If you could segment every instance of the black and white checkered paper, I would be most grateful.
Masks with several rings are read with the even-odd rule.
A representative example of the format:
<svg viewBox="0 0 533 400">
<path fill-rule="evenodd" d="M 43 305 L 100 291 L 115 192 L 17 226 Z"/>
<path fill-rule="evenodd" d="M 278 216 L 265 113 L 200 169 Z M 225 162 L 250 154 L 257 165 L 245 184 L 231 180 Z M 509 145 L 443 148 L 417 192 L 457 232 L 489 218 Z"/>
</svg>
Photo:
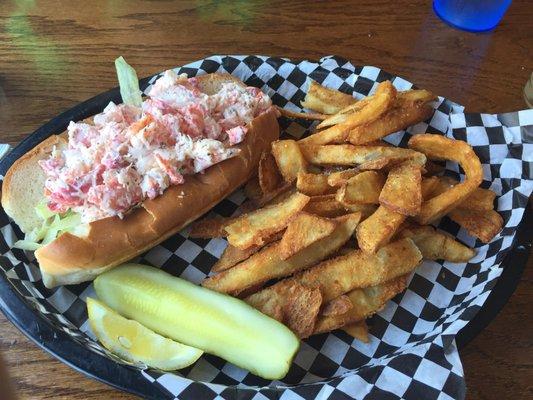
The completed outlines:
<svg viewBox="0 0 533 400">
<path fill-rule="evenodd" d="M 477 241 L 446 217 L 437 225 L 477 251 L 477 255 L 468 263 L 425 261 L 412 276 L 407 290 L 393 299 L 371 321 L 371 342 L 365 345 L 341 331 L 314 336 L 304 341 L 286 378 L 273 382 L 259 378 L 214 356 L 205 355 L 193 366 L 176 373 L 167 373 L 137 366 L 137 371 L 153 384 L 166 389 L 170 399 L 333 399 L 464 399 L 466 389 L 463 371 L 454 338 L 458 331 L 468 323 L 482 306 L 502 272 L 500 264 L 510 249 L 533 187 L 532 175 L 533 157 L 533 110 L 494 115 L 463 112 L 463 107 L 440 97 L 431 119 L 385 138 L 391 143 L 404 147 L 412 134 L 436 133 L 467 141 L 474 149 L 483 164 L 484 178 L 482 186 L 498 193 L 496 209 L 504 218 L 504 229 L 488 245 Z M 310 79 L 360 98 L 372 93 L 379 82 L 390 79 L 398 90 L 411 89 L 412 83 L 374 67 L 354 65 L 338 57 L 325 57 L 318 62 L 293 62 L 287 59 L 258 56 L 212 56 L 175 70 L 190 76 L 215 72 L 229 72 L 251 85 L 262 88 L 276 104 L 298 112 Z M 21 233 L 1 209 L 0 265 L 11 283 L 39 313 L 43 313 L 53 325 L 73 336 L 82 345 L 123 363 L 99 345 L 88 328 L 85 299 L 95 295 L 91 283 L 61 287 L 50 290 L 45 288 L 32 254 L 11 247 Z M 187 228 L 140 257 L 138 261 L 160 267 L 177 276 L 200 284 L 227 244 L 224 239 L 202 240 L 189 238 Z M 314 123 L 280 118 L 283 135 L 298 138 L 308 133 Z M 230 217 L 245 198 L 240 189 L 216 206 L 212 213 Z M 445 173 L 458 179 L 464 177 L 456 164 L 448 162 Z"/>
</svg>

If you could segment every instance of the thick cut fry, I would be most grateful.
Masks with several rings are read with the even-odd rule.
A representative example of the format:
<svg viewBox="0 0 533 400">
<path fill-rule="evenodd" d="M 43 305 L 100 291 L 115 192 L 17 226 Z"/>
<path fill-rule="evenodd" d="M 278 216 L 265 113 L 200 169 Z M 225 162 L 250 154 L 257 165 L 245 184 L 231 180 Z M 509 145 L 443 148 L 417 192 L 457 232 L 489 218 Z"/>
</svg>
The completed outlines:
<svg viewBox="0 0 533 400">
<path fill-rule="evenodd" d="M 283 179 L 278 170 L 276 162 L 274 158 L 270 153 L 264 152 L 261 157 L 259 162 L 258 171 L 258 179 L 262 194 L 270 193 L 279 187 L 280 187 L 283 182 Z"/>
<path fill-rule="evenodd" d="M 279 245 L 280 258 L 284 260 L 288 259 L 303 249 L 320 240 L 330 235 L 338 225 L 337 221 L 302 212 L 293 219 L 288 225 Z"/>
<path fill-rule="evenodd" d="M 213 218 L 207 218 L 194 222 L 191 226 L 191 230 L 188 237 L 195 238 L 199 238 L 206 239 L 224 237 L 228 236 L 225 230 L 225 226 L 236 220 L 236 218 L 230 217 L 226 218 L 222 217 L 217 217 Z"/>
<path fill-rule="evenodd" d="M 387 179 L 379 196 L 379 203 L 391 210 L 407 216 L 414 216 L 419 214 L 422 200 L 421 185 L 421 170 L 420 166 L 404 163 L 392 169 L 388 174 Z"/>
<path fill-rule="evenodd" d="M 328 184 L 333 187 L 339 187 L 346 183 L 349 179 L 355 176 L 362 171 L 357 168 L 349 168 L 347 169 L 333 172 L 328 175 L 327 180 Z"/>
<path fill-rule="evenodd" d="M 401 231 L 398 236 L 402 238 L 411 238 L 415 243 L 421 252 L 424 259 L 433 260 L 441 259 L 447 261 L 456 263 L 469 261 L 476 254 L 474 250 L 462 244 L 449 235 L 430 226 L 412 226 Z"/>
<path fill-rule="evenodd" d="M 287 260 L 281 260 L 279 253 L 279 242 L 266 247 L 246 260 L 227 270 L 206 279 L 201 285 L 220 292 L 236 294 L 254 285 L 265 283 L 272 279 L 283 278 L 317 263 L 332 254 L 345 244 L 353 234 L 360 218 L 360 213 L 353 213 L 343 220 L 331 235 L 313 244 Z"/>
<path fill-rule="evenodd" d="M 354 307 L 352 303 L 347 295 L 341 295 L 323 306 L 320 315 L 327 316 L 335 316 L 344 314 Z"/>
<path fill-rule="evenodd" d="M 421 188 L 422 200 L 426 200 L 434 196 L 435 192 L 439 185 L 439 178 L 434 176 L 431 177 L 423 178 L 421 184 Z"/>
<path fill-rule="evenodd" d="M 422 204 L 420 213 L 415 219 L 421 224 L 425 225 L 445 215 L 455 208 L 470 195 L 478 187 L 482 180 L 482 169 L 480 161 L 473 149 L 466 142 L 450 139 L 440 135 L 428 134 L 419 135 L 413 136 L 408 143 L 409 147 L 421 152 L 431 159 L 445 159 L 454 161 L 459 163 L 465 172 L 466 176 L 465 181 L 460 183 L 443 193 L 426 201 Z"/>
<path fill-rule="evenodd" d="M 486 211 L 494 209 L 494 201 L 496 197 L 496 193 L 489 189 L 485 189 L 478 187 L 458 206 L 458 208 L 481 211 L 484 210 Z M 460 183 L 454 179 L 447 176 L 443 176 L 438 178 L 438 185 L 433 194 L 434 196 L 444 192 L 450 188 Z"/>
<path fill-rule="evenodd" d="M 355 323 L 349 324 L 341 328 L 344 331 L 356 339 L 364 343 L 369 343 L 369 332 L 368 327 L 365 321 L 360 321 Z"/>
<path fill-rule="evenodd" d="M 234 221 L 226 226 L 225 229 L 228 234 L 228 242 L 237 248 L 244 249 L 254 245 L 262 245 L 266 238 L 285 228 L 289 222 L 298 212 L 302 210 L 309 201 L 310 198 L 300 193 L 295 193 L 283 201 L 243 215 L 239 217 Z"/>
<path fill-rule="evenodd" d="M 329 194 L 336 192 L 334 188 L 328 184 L 328 176 L 324 174 L 316 174 L 301 172 L 299 172 L 297 176 L 296 186 L 298 191 L 309 196 L 315 196 Z"/>
<path fill-rule="evenodd" d="M 322 296 L 319 289 L 310 289 L 296 282 L 286 291 L 286 296 L 281 304 L 282 316 L 281 322 L 287 326 L 300 338 L 304 338 L 309 336 L 313 333 L 315 325 L 322 302 Z"/>
<path fill-rule="evenodd" d="M 346 137 L 352 144 L 359 145 L 371 142 L 382 138 L 388 135 L 406 128 L 429 118 L 435 110 L 429 106 L 416 102 L 400 102 L 400 105 L 393 108 L 388 111 L 378 119 L 366 124 L 357 126 L 352 129 Z"/>
<path fill-rule="evenodd" d="M 391 238 L 397 231 L 406 218 L 405 215 L 395 212 L 381 205 L 372 215 L 367 218 L 358 226 L 356 235 L 359 247 L 364 251 L 370 253 L 374 253 L 381 247 L 388 243 Z"/>
<path fill-rule="evenodd" d="M 259 251 L 263 247 L 269 244 L 280 240 L 283 235 L 284 231 L 280 231 L 265 239 L 263 245 L 252 246 L 248 248 L 244 249 L 240 249 L 229 244 L 225 249 L 220 258 L 213 266 L 212 269 L 213 272 L 220 272 L 228 269 L 232 267 L 242 261 L 248 259 L 252 255 Z"/>
<path fill-rule="evenodd" d="M 291 111 L 280 107 L 276 107 L 282 116 L 284 116 L 290 118 L 302 119 L 317 120 L 324 120 L 328 118 L 328 115 L 319 113 L 311 113 L 301 112 Z"/>
<path fill-rule="evenodd" d="M 307 172 L 308 168 L 307 162 L 301 153 L 300 148 L 296 141 L 292 140 L 280 140 L 272 143 L 272 152 L 280 172 L 286 182 L 292 182 L 296 179 L 298 172 Z"/>
<path fill-rule="evenodd" d="M 250 179 L 247 182 L 244 187 L 244 192 L 247 198 L 252 200 L 256 200 L 262 197 L 263 193 L 260 186 L 259 181 L 257 176 L 255 176 Z"/>
<path fill-rule="evenodd" d="M 502 228 L 503 224 L 503 220 L 499 213 L 493 210 L 469 210 L 461 208 L 458 208 L 451 211 L 448 215 L 450 218 L 464 228 L 471 235 L 479 239 L 484 243 L 490 242 Z"/>
<path fill-rule="evenodd" d="M 311 79 L 309 88 L 304 100 L 301 103 L 302 107 L 325 114 L 335 114 L 347 106 L 356 102 L 356 99 L 349 95 L 336 90 L 324 87 Z"/>
<path fill-rule="evenodd" d="M 302 145 L 318 145 L 337 144 L 344 143 L 348 136 L 349 132 L 349 128 L 344 124 L 338 124 L 317 132 L 302 139 L 298 142 Z"/>
<path fill-rule="evenodd" d="M 309 288 L 319 288 L 322 294 L 322 302 L 328 302 L 343 294 L 358 288 L 363 288 L 371 286 L 376 286 L 409 273 L 422 261 L 422 255 L 411 239 L 405 238 L 389 244 L 381 249 L 375 254 L 369 254 L 357 249 L 347 255 L 327 260 L 288 279 L 283 280 L 248 297 L 244 300 L 256 308 L 273 298 L 286 296 L 286 291 L 295 281 Z"/>
<path fill-rule="evenodd" d="M 308 213 L 317 215 L 323 217 L 331 218 L 340 216 L 352 212 L 361 212 L 361 218 L 364 219 L 370 215 L 376 210 L 377 206 L 369 204 L 343 204 L 337 201 L 334 194 L 332 195 L 311 197 L 311 199 L 304 209 Z"/>
<path fill-rule="evenodd" d="M 352 307 L 344 313 L 335 315 L 328 315 L 322 314 L 317 321 L 315 327 L 314 334 L 328 332 L 355 322 L 361 321 L 380 311 L 385 306 L 386 302 L 405 289 L 407 285 L 407 276 L 401 276 L 401 277 L 393 279 L 382 284 L 361 289 L 354 289 L 344 296 L 350 300 Z M 325 307 L 329 306 L 329 302 Z"/>
<path fill-rule="evenodd" d="M 352 166 L 360 164 L 365 166 L 365 169 L 378 169 L 393 162 L 398 163 L 409 160 L 419 165 L 423 165 L 426 160 L 424 154 L 408 149 L 385 146 L 356 146 L 346 144 L 342 145 L 301 145 L 300 148 L 305 158 L 309 163 L 317 165 L 333 165 Z"/>
<path fill-rule="evenodd" d="M 240 210 L 244 213 L 252 211 L 264 206 L 278 203 L 278 202 L 283 200 L 287 197 L 296 192 L 290 188 L 293 188 L 293 184 L 289 183 L 285 183 L 280 186 L 272 191 L 268 193 L 264 193 L 260 198 L 255 199 L 251 199 L 247 201 L 241 205 Z"/>
<path fill-rule="evenodd" d="M 381 191 L 385 182 L 385 179 L 383 175 L 374 171 L 366 171 L 358 174 L 347 181 L 346 184 L 339 188 L 336 194 L 336 200 L 345 205 L 360 204 L 378 204 Z"/>
<path fill-rule="evenodd" d="M 392 106 L 396 98 L 397 91 L 390 81 L 384 81 L 379 84 L 374 95 L 363 100 L 350 105 L 337 113 L 321 122 L 318 126 L 319 129 L 338 124 L 346 125 L 346 129 L 350 129 L 359 125 L 371 122 L 377 119 Z"/>
</svg>

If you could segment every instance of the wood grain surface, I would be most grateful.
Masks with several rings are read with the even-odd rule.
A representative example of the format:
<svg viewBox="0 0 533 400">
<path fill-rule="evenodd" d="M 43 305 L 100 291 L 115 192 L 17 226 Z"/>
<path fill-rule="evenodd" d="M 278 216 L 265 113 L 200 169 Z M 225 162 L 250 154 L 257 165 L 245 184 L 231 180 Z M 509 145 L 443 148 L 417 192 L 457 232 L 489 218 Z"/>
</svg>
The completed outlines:
<svg viewBox="0 0 533 400">
<path fill-rule="evenodd" d="M 433 15 L 430 0 L 297 1 L 236 0 L 210 1 L 148 1 L 128 0 L 73 2 L 54 0 L 1 1 L 0 8 L 0 141 L 15 144 L 52 117 L 82 101 L 116 85 L 113 60 L 121 54 L 137 69 L 139 76 L 145 76 L 213 54 L 264 54 L 296 58 L 316 59 L 325 55 L 336 54 L 362 65 L 375 65 L 464 105 L 471 111 L 490 112 L 506 112 L 525 108 L 521 90 L 533 69 L 533 9 L 529 0 L 515 0 L 500 25 L 492 33 L 472 34 L 450 28 Z M 468 389 L 468 399 L 532 398 L 533 373 L 530 304 L 533 292 L 532 259 L 516 292 L 500 314 L 462 353 Z M 55 360 L 28 340 L 0 314 L 0 352 L 5 360 L 20 399 L 128 399 L 132 397 L 86 377 Z"/>
</svg>

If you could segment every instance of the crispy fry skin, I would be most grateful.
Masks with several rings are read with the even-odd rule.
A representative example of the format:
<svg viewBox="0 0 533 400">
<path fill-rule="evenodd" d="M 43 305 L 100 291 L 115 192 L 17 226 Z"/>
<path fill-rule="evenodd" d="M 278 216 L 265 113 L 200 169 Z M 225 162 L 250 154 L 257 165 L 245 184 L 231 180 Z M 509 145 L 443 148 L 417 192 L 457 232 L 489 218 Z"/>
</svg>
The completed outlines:
<svg viewBox="0 0 533 400">
<path fill-rule="evenodd" d="M 416 102 L 404 102 L 399 104 L 385 113 L 382 117 L 367 124 L 356 126 L 350 131 L 347 137 L 350 142 L 355 145 L 359 145 L 371 142 L 382 138 L 392 133 L 405 129 L 410 126 L 427 119 L 433 114 L 434 109 L 422 103 Z"/>
<path fill-rule="evenodd" d="M 327 180 L 328 184 L 333 187 L 337 187 L 341 186 L 345 183 L 351 178 L 355 176 L 362 171 L 357 168 L 349 168 L 339 171 L 333 172 L 328 175 Z"/>
<path fill-rule="evenodd" d="M 348 213 L 359 212 L 361 213 L 361 218 L 365 219 L 375 211 L 377 207 L 376 205 L 368 204 L 343 204 L 337 201 L 334 194 L 332 195 L 310 197 L 311 199 L 304 209 L 306 212 L 320 216 L 330 218 L 342 216 Z"/>
<path fill-rule="evenodd" d="M 319 113 L 312 113 L 300 112 L 292 111 L 276 106 L 277 110 L 279 111 L 281 115 L 290 118 L 300 119 L 317 120 L 324 120 L 328 118 L 328 115 Z"/>
<path fill-rule="evenodd" d="M 280 242 L 279 247 L 280 259 L 285 260 L 294 255 L 303 249 L 320 240 L 332 234 L 338 225 L 337 221 L 320 217 L 303 212 L 300 212 L 289 224 Z"/>
<path fill-rule="evenodd" d="M 411 226 L 399 232 L 398 237 L 403 238 L 411 238 L 415 243 L 421 252 L 424 259 L 435 260 L 440 259 L 451 262 L 466 262 L 476 255 L 475 250 L 471 249 L 457 241 L 448 234 L 437 230 L 431 226 Z"/>
<path fill-rule="evenodd" d="M 298 212 L 302 210 L 309 201 L 309 197 L 297 192 L 283 201 L 243 215 L 239 217 L 234 221 L 226 226 L 225 229 L 228 234 L 228 242 L 232 245 L 241 249 L 245 249 L 254 245 L 262 245 L 267 237 L 285 228 L 289 222 Z"/>
<path fill-rule="evenodd" d="M 296 179 L 298 172 L 307 172 L 308 168 L 308 164 L 302 154 L 299 146 L 295 140 L 279 140 L 272 143 L 272 154 L 274 157 L 280 172 L 286 182 L 292 182 Z"/>
<path fill-rule="evenodd" d="M 328 184 L 328 175 L 322 174 L 315 174 L 311 173 L 299 172 L 297 176 L 296 186 L 298 191 L 309 196 L 314 196 L 334 193 L 335 189 Z"/>
<path fill-rule="evenodd" d="M 336 200 L 345 205 L 360 204 L 378 204 L 381 191 L 385 182 L 385 178 L 382 174 L 375 171 L 364 171 L 351 178 L 342 186 L 338 190 L 336 196 Z"/>
<path fill-rule="evenodd" d="M 364 251 L 370 253 L 374 253 L 381 247 L 388 243 L 406 218 L 405 215 L 395 212 L 381 205 L 372 215 L 367 218 L 358 226 L 356 235 L 359 247 Z"/>
<path fill-rule="evenodd" d="M 328 332 L 352 323 L 364 320 L 379 311 L 385 306 L 386 302 L 405 289 L 407 284 L 407 276 L 402 276 L 378 285 L 360 289 L 354 289 L 344 296 L 350 300 L 352 307 L 342 314 L 332 315 L 321 314 L 315 326 L 314 334 Z"/>
<path fill-rule="evenodd" d="M 408 163 L 404 163 L 390 170 L 387 179 L 379 196 L 379 203 L 391 210 L 407 216 L 415 216 L 419 213 L 422 201 L 421 186 L 421 166 Z"/>
<path fill-rule="evenodd" d="M 347 295 L 342 295 L 324 305 L 321 310 L 320 315 L 325 316 L 335 316 L 344 314 L 353 308 L 353 304 L 352 303 Z"/>
<path fill-rule="evenodd" d="M 208 278 L 201 284 L 208 288 L 224 293 L 235 294 L 255 285 L 266 282 L 272 279 L 285 277 L 310 266 L 322 260 L 332 254 L 345 244 L 351 237 L 360 219 L 360 213 L 355 213 L 345 217 L 331 235 L 314 243 L 287 260 L 281 260 L 279 252 L 279 241 L 264 248 L 236 266 L 217 275 Z"/>
<path fill-rule="evenodd" d="M 214 272 L 220 272 L 228 269 L 232 267 L 240 262 L 249 258 L 249 257 L 257 252 L 266 245 L 280 240 L 283 235 L 284 231 L 280 231 L 267 238 L 264 239 L 264 245 L 257 245 L 244 249 L 239 249 L 229 244 L 228 245 L 217 262 L 213 265 L 212 270 Z"/>
<path fill-rule="evenodd" d="M 374 121 L 390 108 L 395 101 L 397 92 L 390 81 L 384 81 L 379 84 L 373 96 L 364 99 L 348 106 L 321 122 L 317 128 L 319 129 L 338 124 L 343 124 L 347 130 L 356 126 Z"/>
<path fill-rule="evenodd" d="M 471 235 L 479 239 L 484 243 L 490 242 L 502 228 L 503 224 L 503 220 L 499 213 L 493 210 L 469 210 L 461 208 L 458 208 L 451 211 L 448 215 L 451 219 L 463 227 Z"/>
<path fill-rule="evenodd" d="M 335 114 L 347 106 L 356 102 L 357 100 L 350 95 L 341 92 L 333 89 L 327 88 L 319 84 L 311 79 L 309 88 L 304 100 L 301 103 L 302 107 L 324 114 Z"/>
<path fill-rule="evenodd" d="M 301 144 L 300 147 L 303 155 L 309 163 L 317 165 L 334 165 L 351 166 L 360 165 L 367 169 L 380 169 L 391 162 L 397 163 L 409 160 L 421 165 L 425 164 L 426 158 L 422 153 L 408 149 L 385 146 L 356 146 L 347 144 L 335 145 L 307 145 Z"/>
<path fill-rule="evenodd" d="M 328 302 L 343 294 L 358 288 L 364 288 L 370 286 L 375 286 L 409 273 L 422 261 L 422 255 L 412 240 L 407 238 L 392 243 L 382 248 L 375 254 L 364 253 L 360 250 L 355 250 L 346 255 L 327 260 L 288 279 L 283 280 L 252 295 L 245 299 L 250 305 L 260 309 L 262 304 L 284 296 L 286 291 L 295 281 L 309 288 L 319 288 L 322 294 L 323 302 Z"/>
<path fill-rule="evenodd" d="M 273 156 L 268 152 L 264 152 L 261 157 L 259 162 L 258 171 L 258 179 L 259 185 L 261 189 L 261 194 L 272 193 L 276 188 L 280 187 L 283 181 L 275 160 Z"/>
<path fill-rule="evenodd" d="M 455 208 L 470 195 L 478 187 L 482 180 L 482 170 L 480 161 L 470 145 L 465 142 L 450 139 L 440 135 L 425 134 L 413 136 L 410 140 L 408 146 L 425 154 L 428 158 L 439 159 L 448 159 L 459 163 L 464 170 L 466 175 L 465 181 L 456 185 L 445 192 L 424 202 L 422 205 L 420 213 L 416 218 L 420 224 L 427 224 L 445 215 Z"/>
<path fill-rule="evenodd" d="M 355 323 L 349 324 L 341 328 L 343 330 L 350 335 L 356 339 L 364 343 L 369 343 L 369 330 L 367 325 L 365 321 L 360 321 Z"/>
</svg>

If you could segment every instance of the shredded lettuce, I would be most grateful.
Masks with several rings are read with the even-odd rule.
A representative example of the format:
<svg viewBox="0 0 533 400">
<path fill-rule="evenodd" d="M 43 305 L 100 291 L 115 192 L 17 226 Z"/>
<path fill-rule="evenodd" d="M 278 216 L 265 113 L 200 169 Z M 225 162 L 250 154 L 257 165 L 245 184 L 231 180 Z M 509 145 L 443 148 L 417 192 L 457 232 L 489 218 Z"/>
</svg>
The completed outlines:
<svg viewBox="0 0 533 400">
<path fill-rule="evenodd" d="M 41 226 L 26 234 L 24 240 L 17 241 L 13 246 L 24 250 L 35 251 L 40 247 L 49 243 L 63 233 L 76 231 L 81 226 L 81 219 L 80 215 L 70 210 L 63 214 L 52 213 L 49 209 L 44 201 L 35 207 L 35 212 L 43 221 Z"/>
<path fill-rule="evenodd" d="M 24 250 L 33 251 L 37 250 L 37 249 L 43 245 L 40 244 L 32 241 L 26 240 L 18 240 L 18 241 L 14 243 L 13 247 L 16 248 Z"/>
<path fill-rule="evenodd" d="M 139 83 L 137 75 L 135 71 L 125 60 L 121 55 L 115 61 L 115 65 L 120 88 L 121 96 L 124 104 L 141 107 L 142 105 L 142 95 L 139 87 Z"/>
</svg>

